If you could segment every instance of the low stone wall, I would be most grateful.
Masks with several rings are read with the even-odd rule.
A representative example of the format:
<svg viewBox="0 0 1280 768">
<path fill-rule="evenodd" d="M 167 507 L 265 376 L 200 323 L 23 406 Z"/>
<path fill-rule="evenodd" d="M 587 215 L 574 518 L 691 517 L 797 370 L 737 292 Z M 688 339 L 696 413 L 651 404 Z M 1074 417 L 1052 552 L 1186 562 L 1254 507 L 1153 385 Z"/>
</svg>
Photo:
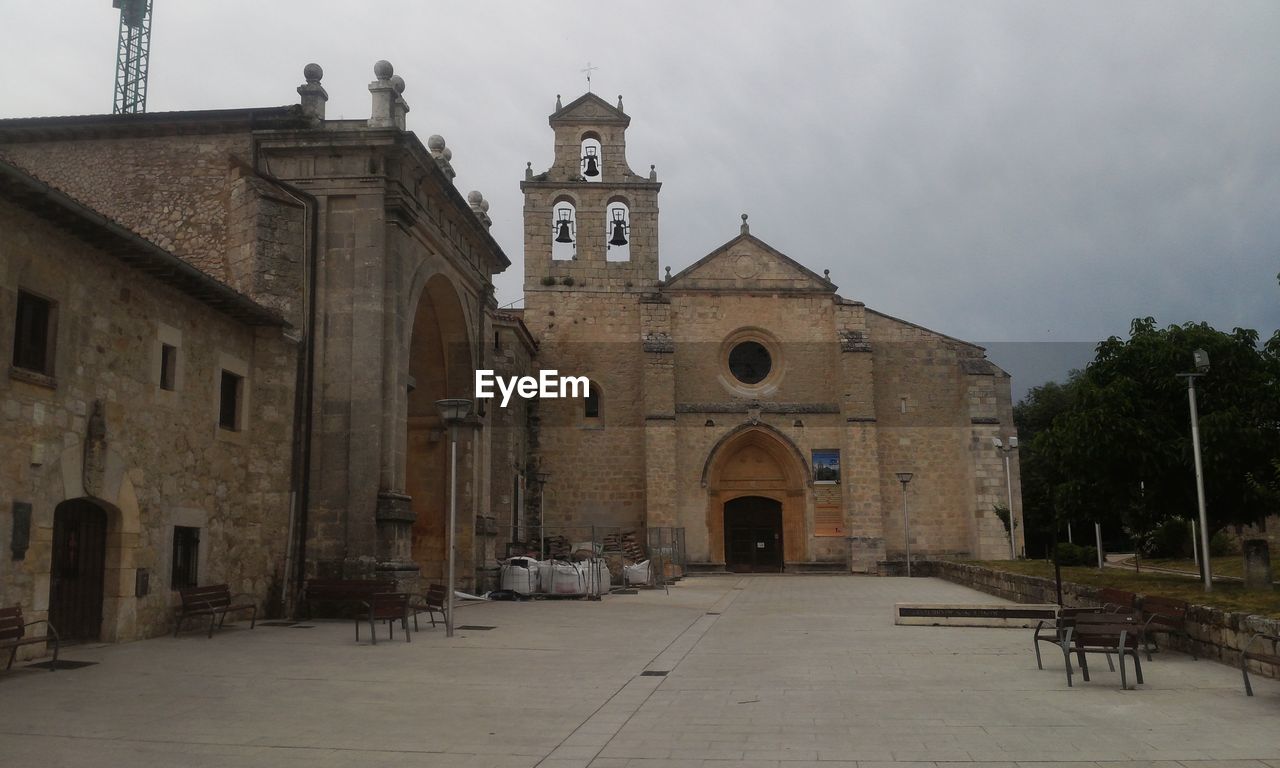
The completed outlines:
<svg viewBox="0 0 1280 768">
<path fill-rule="evenodd" d="M 1189 653 L 1194 642 L 1196 655 L 1238 667 L 1241 649 L 1254 633 L 1260 632 L 1280 636 L 1280 621 L 1261 616 L 1220 610 L 1212 607 L 1192 604 L 1187 610 L 1188 628 L 1191 639 L 1175 636 L 1161 637 L 1162 645 Z M 970 564 L 937 560 L 913 563 L 913 574 L 923 576 L 933 576 L 1019 603 L 1056 603 L 1055 582 L 1051 579 L 1005 572 Z M 1098 606 L 1104 603 L 1098 598 L 1099 588 L 1063 581 L 1063 604 L 1071 606 Z M 1251 671 L 1271 678 L 1280 678 L 1280 666 L 1251 662 Z"/>
</svg>

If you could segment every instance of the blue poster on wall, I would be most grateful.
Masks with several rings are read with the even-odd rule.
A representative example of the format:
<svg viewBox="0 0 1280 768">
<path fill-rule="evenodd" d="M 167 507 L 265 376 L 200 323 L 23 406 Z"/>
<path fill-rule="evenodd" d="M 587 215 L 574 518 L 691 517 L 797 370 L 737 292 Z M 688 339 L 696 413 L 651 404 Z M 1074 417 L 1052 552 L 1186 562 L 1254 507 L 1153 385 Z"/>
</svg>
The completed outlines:
<svg viewBox="0 0 1280 768">
<path fill-rule="evenodd" d="M 838 449 L 814 449 L 812 455 L 813 479 L 815 483 L 838 483 L 840 476 L 840 461 Z"/>
</svg>

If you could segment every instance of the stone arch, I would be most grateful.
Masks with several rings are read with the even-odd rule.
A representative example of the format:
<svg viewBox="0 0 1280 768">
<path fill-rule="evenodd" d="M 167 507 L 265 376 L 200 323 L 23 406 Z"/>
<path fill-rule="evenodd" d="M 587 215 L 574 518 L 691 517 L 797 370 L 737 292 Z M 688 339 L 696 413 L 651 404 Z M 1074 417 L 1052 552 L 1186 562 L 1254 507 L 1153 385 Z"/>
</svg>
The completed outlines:
<svg viewBox="0 0 1280 768">
<path fill-rule="evenodd" d="M 449 444 L 446 429 L 439 416 L 435 403 L 443 398 L 473 397 L 475 357 L 472 340 L 473 327 L 455 283 L 438 272 L 423 281 L 411 316 L 407 363 L 409 391 L 406 399 L 405 462 L 405 489 L 413 522 L 394 534 L 388 531 L 380 534 L 380 559 L 386 562 L 403 562 L 406 555 L 426 580 L 439 581 L 445 575 Z M 459 431 L 459 465 L 463 465 L 470 450 L 471 430 Z M 459 482 L 459 509 L 468 509 L 470 504 L 462 495 L 470 492 Z M 470 551 L 460 539 L 459 554 Z M 459 526 L 460 536 L 469 529 Z M 463 562 L 458 571 L 468 572 Z"/>
<path fill-rule="evenodd" d="M 808 561 L 807 487 L 812 483 L 809 467 L 793 442 L 775 428 L 762 424 L 745 424 L 726 435 L 711 449 L 704 465 L 702 482 L 707 491 L 706 520 L 710 559 L 723 563 L 725 555 L 725 533 L 724 526 L 725 504 L 739 497 L 754 496 L 778 501 L 782 509 L 782 533 L 785 563 Z"/>
<path fill-rule="evenodd" d="M 604 164 L 603 151 L 603 141 L 601 135 L 592 129 L 582 133 L 579 140 L 580 160 L 579 170 L 585 180 L 592 182 L 602 181 Z M 593 158 L 590 162 L 588 158 Z"/>
<path fill-rule="evenodd" d="M 45 468 L 38 498 L 44 501 L 33 504 L 33 528 L 40 532 L 31 539 L 45 543 L 33 549 L 39 581 L 36 588 L 35 610 L 45 612 L 49 607 L 52 552 L 51 546 L 56 508 L 64 502 L 82 500 L 93 503 L 105 512 L 107 521 L 102 620 L 100 641 L 115 642 L 136 638 L 137 626 L 137 601 L 135 587 L 141 525 L 137 494 L 128 473 L 131 469 L 120 454 L 111 448 L 105 449 L 103 481 L 97 495 L 89 494 L 84 487 L 84 444 L 78 443 L 64 449 L 52 463 Z"/>
</svg>

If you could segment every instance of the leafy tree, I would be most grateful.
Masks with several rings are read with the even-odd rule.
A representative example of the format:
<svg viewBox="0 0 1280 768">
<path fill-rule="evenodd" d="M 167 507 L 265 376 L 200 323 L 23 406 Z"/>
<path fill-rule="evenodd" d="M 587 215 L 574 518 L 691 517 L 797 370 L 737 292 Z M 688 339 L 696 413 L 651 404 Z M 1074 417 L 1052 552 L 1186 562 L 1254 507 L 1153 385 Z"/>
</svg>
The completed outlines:
<svg viewBox="0 0 1280 768">
<path fill-rule="evenodd" d="M 1226 334 L 1200 322 L 1158 328 L 1151 317 L 1134 320 L 1128 340 L 1112 337 L 1098 344 L 1095 360 L 1058 391 L 1039 388 L 1014 413 L 1021 433 L 1026 423 L 1033 435 L 1023 458 L 1024 506 L 1050 511 L 1045 517 L 1052 525 L 1071 520 L 1118 521 L 1140 536 L 1171 517 L 1195 514 L 1197 506 L 1186 380 L 1177 376 L 1190 370 L 1192 349 L 1203 348 L 1210 354 L 1212 369 L 1196 380 L 1207 508 L 1211 527 L 1255 522 L 1277 509 L 1266 492 L 1277 471 L 1272 462 L 1280 452 L 1280 331 L 1260 348 L 1257 332 L 1238 328 Z"/>
</svg>

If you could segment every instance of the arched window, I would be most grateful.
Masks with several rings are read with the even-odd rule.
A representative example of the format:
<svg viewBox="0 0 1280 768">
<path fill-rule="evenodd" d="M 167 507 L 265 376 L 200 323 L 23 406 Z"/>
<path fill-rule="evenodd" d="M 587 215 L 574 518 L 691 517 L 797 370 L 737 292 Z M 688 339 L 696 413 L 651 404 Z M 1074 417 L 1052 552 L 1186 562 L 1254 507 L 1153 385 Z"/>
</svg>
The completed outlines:
<svg viewBox="0 0 1280 768">
<path fill-rule="evenodd" d="M 589 132 L 583 135 L 580 147 L 580 167 L 579 171 L 583 178 L 590 182 L 599 182 L 603 180 L 603 160 L 599 136 L 593 132 Z"/>
<path fill-rule="evenodd" d="M 614 199 L 608 204 L 606 214 L 606 228 L 605 237 L 607 245 L 606 257 L 607 261 L 629 261 L 631 257 L 630 244 L 631 237 L 629 209 L 625 201 Z"/>
<path fill-rule="evenodd" d="M 593 382 L 589 382 L 587 395 L 584 401 L 584 417 L 590 419 L 595 419 L 600 417 L 600 394 L 598 386 Z"/>
<path fill-rule="evenodd" d="M 570 260 L 576 257 L 576 243 L 577 239 L 576 224 L 576 208 L 571 200 L 561 199 L 554 204 L 552 214 L 552 260 Z"/>
</svg>

